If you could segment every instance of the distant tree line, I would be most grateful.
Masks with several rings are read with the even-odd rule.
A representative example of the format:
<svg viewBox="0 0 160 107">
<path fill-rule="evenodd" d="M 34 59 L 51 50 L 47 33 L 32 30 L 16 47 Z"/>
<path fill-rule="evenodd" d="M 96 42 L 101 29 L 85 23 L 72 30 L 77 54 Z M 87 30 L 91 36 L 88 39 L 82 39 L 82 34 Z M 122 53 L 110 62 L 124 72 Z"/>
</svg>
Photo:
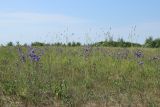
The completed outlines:
<svg viewBox="0 0 160 107">
<path fill-rule="evenodd" d="M 49 43 L 45 44 L 47 43 L 35 42 L 34 42 L 30 45 L 33 46 L 69 46 L 73 47 L 77 46 L 81 46 L 81 43 L 79 42 L 70 42 L 66 44 L 58 42 L 56 43 L 51 44 Z"/>
<path fill-rule="evenodd" d="M 89 45 L 95 46 L 99 46 L 114 47 L 140 47 L 155 48 L 160 48 L 160 38 L 152 39 L 154 38 L 150 37 L 146 39 L 144 44 L 134 43 L 125 41 L 121 38 L 116 41 L 115 41 L 111 38 L 108 40 L 103 41 L 99 42 L 97 42 Z M 81 46 L 83 45 L 79 42 L 70 42 L 66 44 L 58 42 L 56 43 L 46 43 L 38 42 L 34 42 L 30 44 L 32 45 L 30 46 L 68 46 L 73 47 L 77 46 Z M 10 42 L 5 46 L 13 46 L 15 45 L 11 42 Z M 18 41 L 16 45 L 20 45 Z M 24 46 L 26 45 L 28 44 L 24 44 Z"/>
<path fill-rule="evenodd" d="M 70 42 L 66 44 L 64 43 L 59 42 L 55 43 L 48 43 L 38 42 L 34 42 L 30 44 L 32 45 L 30 46 L 72 46 L 70 47 L 80 46 L 83 45 L 79 42 Z M 5 45 L 8 46 L 15 46 L 20 45 L 18 41 L 15 45 L 13 42 L 9 42 Z M 23 46 L 27 46 L 27 44 L 23 44 Z"/>
<path fill-rule="evenodd" d="M 145 40 L 145 45 L 144 43 L 145 47 L 154 48 L 160 48 L 160 38 L 152 39 L 154 38 L 150 37 Z"/>
<path fill-rule="evenodd" d="M 160 38 L 153 39 L 152 37 L 148 37 L 145 41 L 145 43 L 144 44 L 140 44 L 136 43 L 128 42 L 125 41 L 121 38 L 116 41 L 113 41 L 112 37 L 111 39 L 96 43 L 93 45 L 100 46 L 115 47 L 139 47 L 154 48 L 160 48 Z"/>
<path fill-rule="evenodd" d="M 113 39 L 111 39 L 100 42 L 93 44 L 96 46 L 100 46 L 113 47 L 142 47 L 142 45 L 137 43 L 127 42 L 125 41 L 121 38 L 116 41 L 113 41 Z"/>
</svg>

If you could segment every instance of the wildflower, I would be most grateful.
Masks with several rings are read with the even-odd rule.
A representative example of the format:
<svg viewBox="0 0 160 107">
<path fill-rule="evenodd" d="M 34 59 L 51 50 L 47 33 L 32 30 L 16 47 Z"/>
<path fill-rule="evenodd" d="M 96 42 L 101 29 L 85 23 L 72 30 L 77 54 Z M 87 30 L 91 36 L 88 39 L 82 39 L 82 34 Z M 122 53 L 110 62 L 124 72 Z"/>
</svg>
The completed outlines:
<svg viewBox="0 0 160 107">
<path fill-rule="evenodd" d="M 150 61 L 157 63 L 160 61 L 160 57 L 159 56 L 155 56 L 151 58 L 150 57 Z"/>
<path fill-rule="evenodd" d="M 156 56 L 151 59 L 153 60 L 160 60 L 160 58 L 157 56 Z"/>
<path fill-rule="evenodd" d="M 138 58 L 142 58 L 143 56 L 143 55 L 142 51 L 139 50 L 135 52 L 135 57 Z"/>
<path fill-rule="evenodd" d="M 22 51 L 22 50 L 19 46 L 18 49 L 19 56 L 22 62 L 26 62 L 26 58 L 23 52 Z"/>
<path fill-rule="evenodd" d="M 33 48 L 30 46 L 28 46 L 28 52 L 24 54 L 22 51 L 23 50 L 19 47 L 18 46 L 18 51 L 20 58 L 22 62 L 26 62 L 26 60 L 28 57 L 32 60 L 31 61 L 37 62 L 40 61 L 41 56 L 45 53 L 44 52 L 43 50 L 39 50 L 35 48 Z"/>
<path fill-rule="evenodd" d="M 36 49 L 31 49 L 28 54 L 29 54 L 29 58 L 30 57 L 32 61 L 38 62 L 40 60 L 40 56 L 36 55 L 35 50 Z"/>
<path fill-rule="evenodd" d="M 137 63 L 140 65 L 143 65 L 145 63 L 141 61 Z"/>
<path fill-rule="evenodd" d="M 84 50 L 83 54 L 85 58 L 88 58 L 91 53 L 92 49 L 92 47 L 88 45 L 87 44 L 84 48 Z"/>
</svg>

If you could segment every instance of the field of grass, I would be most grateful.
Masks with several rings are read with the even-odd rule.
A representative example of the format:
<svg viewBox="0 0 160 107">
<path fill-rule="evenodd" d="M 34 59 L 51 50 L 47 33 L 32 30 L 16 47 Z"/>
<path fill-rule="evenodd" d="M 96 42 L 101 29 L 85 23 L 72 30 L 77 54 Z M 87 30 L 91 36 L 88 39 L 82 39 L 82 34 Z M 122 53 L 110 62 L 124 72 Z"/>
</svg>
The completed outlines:
<svg viewBox="0 0 160 107">
<path fill-rule="evenodd" d="M 110 106 L 125 107 L 156 107 L 160 106 L 160 49 L 134 48 L 118 48 L 96 47 L 85 46 L 83 47 L 56 47 L 52 46 L 48 47 L 35 47 L 35 54 L 41 55 L 38 60 L 33 60 L 28 54 L 27 47 L 20 47 L 22 51 L 18 52 L 18 47 L 0 47 L 0 107 L 35 107 L 33 106 L 42 107 L 106 107 Z"/>
</svg>

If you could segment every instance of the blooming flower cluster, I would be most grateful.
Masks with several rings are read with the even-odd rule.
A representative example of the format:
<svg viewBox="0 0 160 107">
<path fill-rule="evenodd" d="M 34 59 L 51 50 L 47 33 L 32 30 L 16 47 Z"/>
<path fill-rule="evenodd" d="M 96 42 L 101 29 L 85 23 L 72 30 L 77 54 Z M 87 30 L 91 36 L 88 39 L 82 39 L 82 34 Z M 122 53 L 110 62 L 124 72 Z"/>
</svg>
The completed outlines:
<svg viewBox="0 0 160 107">
<path fill-rule="evenodd" d="M 35 50 L 33 48 L 29 53 L 29 57 L 30 57 L 32 61 L 38 62 L 40 60 L 40 56 L 39 56 L 35 54 Z"/>
<path fill-rule="evenodd" d="M 45 53 L 41 50 L 38 55 L 38 51 L 37 53 L 38 49 L 30 47 L 28 47 L 28 50 L 26 54 L 21 51 L 23 50 L 19 47 L 18 46 L 18 51 L 20 58 L 22 62 L 26 62 L 27 58 L 29 57 L 32 62 L 39 62 L 41 57 L 41 56 Z"/>
<path fill-rule="evenodd" d="M 143 51 L 137 50 L 135 53 L 135 57 L 138 58 L 142 58 L 144 56 L 142 52 Z"/>
</svg>

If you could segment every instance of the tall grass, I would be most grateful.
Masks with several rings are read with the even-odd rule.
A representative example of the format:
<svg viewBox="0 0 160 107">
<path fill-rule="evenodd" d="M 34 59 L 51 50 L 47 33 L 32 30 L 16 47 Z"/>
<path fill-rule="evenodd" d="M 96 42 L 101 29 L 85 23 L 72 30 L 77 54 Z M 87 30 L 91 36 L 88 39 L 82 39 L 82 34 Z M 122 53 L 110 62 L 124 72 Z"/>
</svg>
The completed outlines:
<svg viewBox="0 0 160 107">
<path fill-rule="evenodd" d="M 49 46 L 51 47 L 34 47 L 37 48 L 41 48 L 44 50 L 44 54 L 38 62 L 31 61 L 28 57 L 25 62 L 21 61 L 18 54 L 17 47 L 0 47 L 0 106 L 24 106 L 28 107 L 33 106 L 57 106 L 88 107 L 97 106 L 97 107 L 120 106 L 145 106 L 158 107 L 160 103 L 160 49 L 134 48 L 116 48 L 94 47 L 64 47 L 58 46 L 60 47 Z M 135 51 L 136 53 L 138 49 L 142 52 L 143 56 L 138 59 L 135 55 Z M 23 52 L 26 53 L 26 47 L 22 47 Z M 143 62 L 141 64 L 138 62 Z"/>
</svg>

